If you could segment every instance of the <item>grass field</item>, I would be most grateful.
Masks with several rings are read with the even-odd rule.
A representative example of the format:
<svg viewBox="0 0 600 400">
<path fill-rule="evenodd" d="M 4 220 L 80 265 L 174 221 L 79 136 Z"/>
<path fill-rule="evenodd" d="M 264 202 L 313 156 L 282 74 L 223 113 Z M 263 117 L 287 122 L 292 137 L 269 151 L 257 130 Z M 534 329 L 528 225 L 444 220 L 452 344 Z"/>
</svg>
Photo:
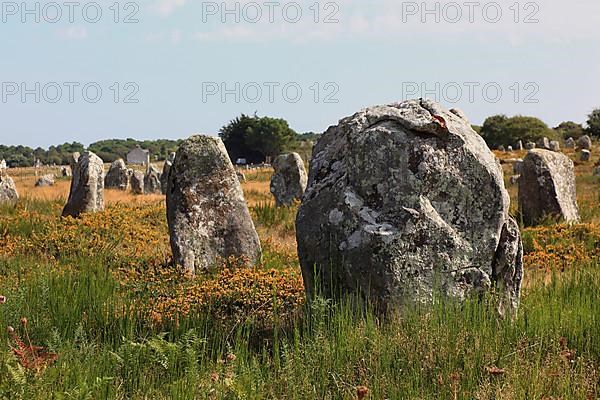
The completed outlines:
<svg viewBox="0 0 600 400">
<path fill-rule="evenodd" d="M 523 229 L 526 272 L 521 308 L 515 321 L 499 320 L 492 308 L 493 299 L 456 304 L 440 300 L 430 307 L 417 306 L 381 320 L 366 305 L 352 306 L 320 299 L 307 306 L 295 248 L 294 220 L 296 208 L 275 209 L 269 191 L 270 170 L 249 171 L 243 187 L 264 248 L 263 260 L 254 268 L 240 267 L 240 260 L 224 260 L 212 270 L 195 278 L 182 276 L 172 267 L 163 198 L 106 191 L 107 211 L 76 220 L 59 218 L 69 189 L 69 181 L 61 178 L 53 188 L 35 188 L 35 170 L 10 170 L 23 197 L 17 206 L 0 206 L 0 297 L 0 355 L 0 399 L 480 399 L 600 399 L 600 178 L 590 176 L 594 162 L 577 165 L 578 197 L 583 221 L 576 225 L 552 225 Z M 516 187 L 509 187 L 514 212 L 516 208 Z"/>
</svg>

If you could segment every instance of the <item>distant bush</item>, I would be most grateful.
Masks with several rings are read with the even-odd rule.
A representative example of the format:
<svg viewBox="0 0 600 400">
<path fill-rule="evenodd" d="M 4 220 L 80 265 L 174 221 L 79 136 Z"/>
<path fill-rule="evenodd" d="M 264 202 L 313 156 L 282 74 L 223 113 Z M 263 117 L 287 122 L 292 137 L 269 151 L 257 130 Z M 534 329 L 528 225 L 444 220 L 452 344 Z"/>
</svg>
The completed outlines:
<svg viewBox="0 0 600 400">
<path fill-rule="evenodd" d="M 543 137 L 546 137 L 552 140 L 556 140 L 560 139 L 559 134 L 555 131 L 551 129 L 542 121 L 536 117 L 520 116 L 508 117 L 504 115 L 496 115 L 486 119 L 482 127 L 480 133 L 490 148 L 496 148 L 501 145 L 515 145 L 520 139 L 524 142 L 535 141 Z"/>
<path fill-rule="evenodd" d="M 585 131 L 582 125 L 571 121 L 567 121 L 561 123 L 554 129 L 561 138 L 564 139 L 572 138 L 577 139 L 584 135 Z"/>
</svg>

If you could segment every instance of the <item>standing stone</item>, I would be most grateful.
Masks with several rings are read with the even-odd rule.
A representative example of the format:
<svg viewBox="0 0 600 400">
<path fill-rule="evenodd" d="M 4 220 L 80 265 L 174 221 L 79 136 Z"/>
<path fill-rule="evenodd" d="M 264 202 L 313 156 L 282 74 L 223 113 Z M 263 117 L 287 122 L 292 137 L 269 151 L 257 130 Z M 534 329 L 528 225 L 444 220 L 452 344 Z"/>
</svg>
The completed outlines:
<svg viewBox="0 0 600 400">
<path fill-rule="evenodd" d="M 516 149 L 518 151 L 522 151 L 524 148 L 522 140 L 520 140 L 517 142 Z"/>
<path fill-rule="evenodd" d="M 168 183 L 168 178 L 171 167 L 175 158 L 176 153 L 174 152 L 169 155 L 169 156 L 165 161 L 165 162 L 163 166 L 163 170 L 161 176 L 161 182 L 162 194 L 166 194 L 167 187 Z"/>
<path fill-rule="evenodd" d="M 55 178 L 53 174 L 49 174 L 41 177 L 36 181 L 35 186 L 36 187 L 47 187 L 54 186 L 55 182 Z"/>
<path fill-rule="evenodd" d="M 513 147 L 509 145 L 507 148 L 507 152 L 513 152 Z"/>
<path fill-rule="evenodd" d="M 147 170 L 146 174 L 144 178 L 144 194 L 162 194 L 161 179 L 161 174 L 157 168 L 151 165 L 150 165 Z"/>
<path fill-rule="evenodd" d="M 169 175 L 166 201 L 167 205 L 167 218 L 174 261 L 188 272 L 195 273 L 204 270 L 215 264 L 219 258 L 241 257 L 251 262 L 257 261 L 261 252 L 260 243 L 232 163 L 220 138 L 196 134 L 183 142 L 179 148 Z"/>
<path fill-rule="evenodd" d="M 565 142 L 565 148 L 572 149 L 574 149 L 576 147 L 576 143 L 574 139 L 570 137 Z"/>
<path fill-rule="evenodd" d="M 581 137 L 580 137 L 578 141 L 578 146 L 580 149 L 591 150 L 592 148 L 592 141 L 590 137 L 591 136 L 585 135 Z"/>
<path fill-rule="evenodd" d="M 5 160 L 3 158 L 0 162 L 0 170 L 4 170 L 7 169 L 7 164 Z"/>
<path fill-rule="evenodd" d="M 519 205 L 524 223 L 528 226 L 536 225 L 542 222 L 546 217 L 557 218 L 570 222 L 578 222 L 579 216 L 576 195 L 574 164 L 568 157 L 561 153 L 537 149 L 529 152 L 524 161 L 523 170 L 519 182 Z"/>
<path fill-rule="evenodd" d="M 591 158 L 591 152 L 588 150 L 583 150 L 581 151 L 580 160 L 582 162 L 589 162 Z"/>
<path fill-rule="evenodd" d="M 118 159 L 112 163 L 107 174 L 105 178 L 105 187 L 117 189 L 123 191 L 127 191 L 129 187 L 130 181 L 130 175 L 125 163 L 123 159 Z"/>
<path fill-rule="evenodd" d="M 549 145 L 551 151 L 559 152 L 560 150 L 560 145 L 558 141 L 551 141 Z"/>
<path fill-rule="evenodd" d="M 72 176 L 72 172 L 71 167 L 67 166 L 62 166 L 61 169 L 61 176 L 64 177 L 70 177 Z"/>
<path fill-rule="evenodd" d="M 301 200 L 302 196 L 305 192 L 308 181 L 308 177 L 301 156 L 297 153 L 291 153 L 278 156 L 273 163 L 274 173 L 271 179 L 270 190 L 275 198 L 277 206 L 291 206 L 295 200 Z"/>
<path fill-rule="evenodd" d="M 550 149 L 550 145 L 549 140 L 547 137 L 543 137 L 539 139 L 538 139 L 536 143 L 536 148 L 540 149 L 544 149 L 548 150 Z"/>
<path fill-rule="evenodd" d="M 140 171 L 136 171 L 130 170 L 131 172 L 130 184 L 132 193 L 136 195 L 141 195 L 145 193 L 145 189 L 144 184 L 145 177 L 143 173 Z"/>
<path fill-rule="evenodd" d="M 505 187 L 502 172 L 485 142 L 465 121 L 430 100 L 411 100 L 385 106 L 370 107 L 340 121 L 339 125 L 329 128 L 316 145 L 310 165 L 309 183 L 297 216 L 297 234 L 298 250 L 305 286 L 311 295 L 316 286 L 327 295 L 352 297 L 356 293 L 362 294 L 385 310 L 394 310 L 409 302 L 431 302 L 437 292 L 459 300 L 488 291 L 495 284 L 501 294 L 500 312 L 515 311 L 519 301 L 522 271 L 522 246 L 517 224 L 508 214 L 510 199 Z"/>
<path fill-rule="evenodd" d="M 236 174 L 240 183 L 245 183 L 246 181 L 246 177 L 244 173 L 238 170 L 237 172 L 236 170 Z"/>
<path fill-rule="evenodd" d="M 83 213 L 103 211 L 104 207 L 104 172 L 103 161 L 95 154 L 89 151 L 85 151 L 78 157 L 78 161 L 74 168 L 69 197 L 62 213 L 63 217 L 68 216 L 77 217 Z"/>
<path fill-rule="evenodd" d="M 80 157 L 80 153 L 79 152 L 76 152 L 72 153 L 70 158 L 69 161 L 69 165 L 71 169 L 72 173 L 75 169 L 77 164 Z"/>
<path fill-rule="evenodd" d="M 4 204 L 13 203 L 17 201 L 19 197 L 16 186 L 12 178 L 2 169 L 0 172 L 0 204 Z"/>
<path fill-rule="evenodd" d="M 503 152 L 507 151 L 506 150 L 504 145 L 499 145 L 501 146 L 498 146 L 497 150 Z"/>
<path fill-rule="evenodd" d="M 513 173 L 516 175 L 520 175 L 522 172 L 523 164 L 523 160 L 521 159 L 518 160 L 517 159 L 513 165 Z"/>
<path fill-rule="evenodd" d="M 527 150 L 531 150 L 536 148 L 536 144 L 532 142 L 527 142 L 529 143 L 526 143 L 525 147 Z"/>
</svg>

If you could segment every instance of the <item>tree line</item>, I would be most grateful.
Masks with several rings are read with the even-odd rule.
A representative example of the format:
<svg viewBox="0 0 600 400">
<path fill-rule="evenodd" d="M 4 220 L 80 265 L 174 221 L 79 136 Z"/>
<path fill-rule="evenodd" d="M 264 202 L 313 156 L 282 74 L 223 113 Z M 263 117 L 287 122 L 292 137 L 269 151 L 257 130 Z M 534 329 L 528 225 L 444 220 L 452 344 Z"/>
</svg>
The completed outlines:
<svg viewBox="0 0 600 400">
<path fill-rule="evenodd" d="M 291 128 L 286 120 L 264 116 L 241 114 L 220 129 L 219 134 L 223 141 L 233 162 L 243 159 L 250 164 L 259 164 L 267 161 L 286 151 L 297 151 L 306 161 L 311 157 L 313 146 L 322 134 L 312 132 L 298 133 Z M 481 135 L 491 149 L 503 145 L 512 145 L 522 139 L 523 143 L 546 137 L 552 140 L 563 140 L 570 137 L 576 139 L 585 134 L 600 140 L 600 109 L 595 109 L 588 117 L 585 128 L 582 124 L 570 121 L 563 122 L 553 129 L 538 118 L 527 116 L 515 116 L 497 115 L 487 118 L 482 126 L 473 125 L 473 129 Z M 68 165 L 71 153 L 84 151 L 84 145 L 76 142 L 50 146 L 47 150 L 39 147 L 35 149 L 25 146 L 0 146 L 0 160 L 5 159 L 10 167 L 31 167 L 38 158 L 45 165 Z M 150 150 L 151 161 L 161 161 L 166 159 L 170 153 L 175 152 L 182 140 L 169 140 L 165 139 L 140 141 L 131 138 L 103 140 L 93 143 L 87 148 L 108 163 L 120 158 L 126 159 L 127 153 L 137 146 Z"/>
</svg>

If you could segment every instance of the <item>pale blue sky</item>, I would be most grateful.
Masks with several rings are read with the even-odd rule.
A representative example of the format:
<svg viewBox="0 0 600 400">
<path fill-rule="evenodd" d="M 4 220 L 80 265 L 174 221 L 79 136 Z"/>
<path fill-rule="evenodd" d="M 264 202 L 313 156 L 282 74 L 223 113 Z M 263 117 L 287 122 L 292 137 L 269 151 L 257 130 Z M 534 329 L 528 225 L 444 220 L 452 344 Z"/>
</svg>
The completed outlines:
<svg viewBox="0 0 600 400">
<path fill-rule="evenodd" d="M 365 106 L 397 101 L 407 97 L 437 97 L 446 107 L 462 107 L 473 123 L 481 123 L 485 117 L 496 113 L 536 115 L 552 126 L 564 120 L 585 121 L 585 115 L 600 104 L 600 3 L 596 0 L 518 2 L 510 1 L 482 2 L 469 8 L 461 1 L 426 2 L 428 9 L 439 7 L 437 14 L 422 14 L 421 4 L 396 0 L 345 0 L 317 3 L 320 13 L 315 24 L 315 0 L 291 2 L 240 1 L 238 24 L 231 13 L 224 24 L 220 14 L 222 3 L 181 0 L 150 0 L 134 3 L 120 2 L 119 24 L 114 22 L 113 0 L 94 3 L 86 1 L 74 6 L 73 22 L 69 22 L 69 8 L 59 1 L 62 18 L 57 24 L 44 21 L 56 19 L 56 9 L 39 2 L 39 24 L 34 21 L 36 14 L 23 14 L 20 3 L 3 2 L 0 20 L 0 144 L 22 144 L 35 147 L 74 141 L 86 143 L 108 138 L 184 138 L 195 132 L 215 134 L 221 126 L 242 112 L 286 118 L 296 131 L 321 131 Z M 230 93 L 223 103 L 219 94 L 209 95 L 212 82 L 234 88 L 237 81 L 248 90 L 238 104 Z M 83 99 L 82 86 L 92 81 L 103 90 L 101 99 L 95 104 Z M 302 96 L 297 103 L 285 101 L 281 87 L 291 83 L 302 89 Z M 35 83 L 40 82 L 40 103 L 35 103 L 35 93 L 28 93 L 23 104 L 21 83 L 35 92 Z M 487 84 L 489 97 L 495 97 L 495 86 L 503 90 L 498 102 L 487 101 L 481 89 Z M 135 89 L 129 82 L 138 86 L 137 103 L 123 103 L 124 96 Z M 262 88 L 262 101 L 248 102 L 256 95 L 254 82 Z M 270 103 L 267 81 L 279 84 Z M 69 101 L 68 82 L 77 82 L 72 103 Z M 123 18 L 132 11 L 138 23 L 124 24 Z M 434 93 L 409 90 L 424 83 Z M 119 104 L 113 101 L 115 81 L 120 89 Z M 91 23 L 98 6 L 103 12 L 99 22 Z M 56 97 L 56 85 L 61 86 L 62 96 L 56 103 L 49 102 Z M 297 9 L 303 10 L 299 22 L 292 23 Z M 257 9 L 263 13 L 261 20 L 253 24 Z M 473 102 L 469 101 L 469 84 L 474 86 Z M 455 104 L 457 86 L 464 93 Z M 326 94 L 331 94 L 335 103 L 324 102 Z M 227 0 L 227 8 L 234 9 L 236 2 Z M 318 103 L 314 98 L 316 86 L 320 88 Z M 27 1 L 28 9 L 34 9 L 36 2 Z M 497 9 L 503 14 L 494 24 Z M 94 97 L 94 87 L 89 87 L 88 96 Z M 463 18 L 453 24 L 459 10 Z M 328 14 L 334 23 L 323 23 Z M 290 85 L 288 95 L 293 96 L 295 88 Z M 527 95 L 538 103 L 526 103 Z M 518 86 L 519 99 L 513 99 Z M 538 23 L 523 23 L 526 18 Z"/>
</svg>

